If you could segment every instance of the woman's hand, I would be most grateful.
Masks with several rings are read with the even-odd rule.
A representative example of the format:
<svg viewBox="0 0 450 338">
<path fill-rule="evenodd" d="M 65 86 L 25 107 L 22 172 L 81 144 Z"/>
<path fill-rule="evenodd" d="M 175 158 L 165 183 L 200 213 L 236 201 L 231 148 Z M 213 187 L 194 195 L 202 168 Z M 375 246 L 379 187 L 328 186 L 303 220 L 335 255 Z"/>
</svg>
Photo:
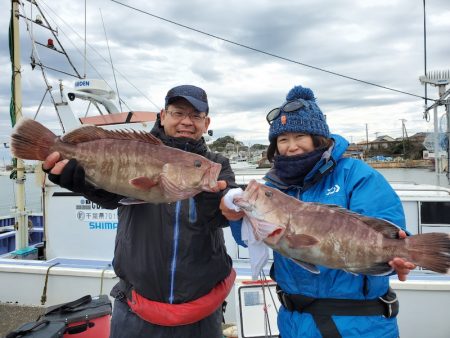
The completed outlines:
<svg viewBox="0 0 450 338">
<path fill-rule="evenodd" d="M 226 218 L 230 221 L 236 221 L 241 219 L 246 214 L 232 203 L 234 196 L 241 194 L 243 192 L 241 188 L 233 188 L 235 189 L 231 189 L 222 197 L 219 208 L 224 216 Z"/>
<path fill-rule="evenodd" d="M 416 265 L 413 263 L 409 262 L 404 259 L 399 257 L 396 257 L 389 261 L 389 264 L 396 272 L 400 281 L 405 281 L 407 280 L 407 276 L 411 270 L 415 269 Z M 407 236 L 405 232 L 406 231 L 400 230 L 399 233 L 399 238 L 404 240 Z"/>
</svg>

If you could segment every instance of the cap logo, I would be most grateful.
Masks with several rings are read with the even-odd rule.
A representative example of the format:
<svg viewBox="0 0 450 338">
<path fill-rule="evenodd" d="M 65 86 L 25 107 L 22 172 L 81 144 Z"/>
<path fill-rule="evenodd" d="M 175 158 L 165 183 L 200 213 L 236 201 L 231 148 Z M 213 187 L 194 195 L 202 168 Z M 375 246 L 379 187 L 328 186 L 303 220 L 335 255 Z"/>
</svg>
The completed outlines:
<svg viewBox="0 0 450 338">
<path fill-rule="evenodd" d="M 281 118 L 281 123 L 282 125 L 286 125 L 287 121 L 287 116 L 286 115 L 282 115 Z"/>
</svg>

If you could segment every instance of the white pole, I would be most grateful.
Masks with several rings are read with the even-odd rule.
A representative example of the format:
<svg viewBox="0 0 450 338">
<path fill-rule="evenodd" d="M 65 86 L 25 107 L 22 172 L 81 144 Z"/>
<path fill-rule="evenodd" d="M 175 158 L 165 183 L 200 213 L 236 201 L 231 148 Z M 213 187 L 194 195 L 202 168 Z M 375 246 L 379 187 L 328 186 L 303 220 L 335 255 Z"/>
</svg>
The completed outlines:
<svg viewBox="0 0 450 338">
<path fill-rule="evenodd" d="M 17 230 L 15 238 L 16 250 L 24 248 L 28 246 L 28 228 L 27 215 L 25 211 L 25 182 L 24 161 L 18 158 L 16 169 L 17 173 L 16 182 L 16 222 Z M 13 63 L 14 91 L 13 95 L 14 111 L 16 123 L 19 122 L 22 117 L 22 104 L 21 81 L 20 47 L 19 30 L 19 1 L 12 0 L 13 16 L 13 29 L 14 33 L 13 38 Z"/>
<path fill-rule="evenodd" d="M 438 174 L 440 173 L 440 168 L 439 164 L 440 160 L 439 153 L 439 133 L 438 122 L 437 105 L 435 105 L 434 108 L 434 145 L 435 165 L 435 173 Z"/>
<path fill-rule="evenodd" d="M 446 171 L 448 181 L 450 181 L 450 99 L 447 99 L 445 107 L 446 108 L 447 126 L 447 173 Z"/>
</svg>

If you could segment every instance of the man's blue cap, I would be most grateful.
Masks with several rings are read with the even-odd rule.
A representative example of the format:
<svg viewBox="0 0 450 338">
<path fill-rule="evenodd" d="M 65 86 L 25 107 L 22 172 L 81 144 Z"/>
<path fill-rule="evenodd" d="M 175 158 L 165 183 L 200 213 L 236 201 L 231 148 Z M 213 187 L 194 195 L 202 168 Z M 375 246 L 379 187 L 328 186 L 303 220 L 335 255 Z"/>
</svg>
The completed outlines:
<svg viewBox="0 0 450 338">
<path fill-rule="evenodd" d="M 185 99 L 190 102 L 197 111 L 202 112 L 206 112 L 208 115 L 209 109 L 207 95 L 205 91 L 201 88 L 191 85 L 180 85 L 169 90 L 165 98 L 165 105 L 166 107 L 176 99 L 181 97 Z"/>
</svg>

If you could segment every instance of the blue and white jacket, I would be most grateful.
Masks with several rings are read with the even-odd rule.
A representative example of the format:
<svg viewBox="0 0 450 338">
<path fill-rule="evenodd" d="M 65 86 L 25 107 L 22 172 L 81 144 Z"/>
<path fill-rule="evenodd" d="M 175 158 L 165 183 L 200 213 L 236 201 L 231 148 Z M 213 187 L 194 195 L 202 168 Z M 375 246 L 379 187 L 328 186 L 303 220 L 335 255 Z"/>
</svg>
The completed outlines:
<svg viewBox="0 0 450 338">
<path fill-rule="evenodd" d="M 306 202 L 316 202 L 341 206 L 355 212 L 368 216 L 385 219 L 404 229 L 405 225 L 404 213 L 400 199 L 383 176 L 360 160 L 342 157 L 349 143 L 339 135 L 331 135 L 335 142 L 322 158 L 305 178 L 304 188 L 289 186 L 285 186 L 272 171 L 267 174 L 265 178 L 267 185 L 278 188 L 288 194 Z M 274 252 L 274 277 L 281 289 L 289 294 L 300 294 L 311 297 L 320 298 L 359 299 L 375 299 L 383 295 L 387 292 L 389 284 L 389 276 L 374 276 L 356 275 L 339 270 L 318 266 L 321 274 L 314 274 L 304 269 L 290 260 Z M 351 337 L 399 337 L 396 318 L 387 319 L 381 316 L 332 316 L 339 331 L 344 338 Z M 319 332 L 311 315 L 307 313 L 290 312 L 281 306 L 278 318 L 278 326 L 282 338 L 321 337 Z M 237 223 L 233 223 L 231 227 L 236 227 Z M 239 232 L 233 231 L 234 235 Z"/>
</svg>

